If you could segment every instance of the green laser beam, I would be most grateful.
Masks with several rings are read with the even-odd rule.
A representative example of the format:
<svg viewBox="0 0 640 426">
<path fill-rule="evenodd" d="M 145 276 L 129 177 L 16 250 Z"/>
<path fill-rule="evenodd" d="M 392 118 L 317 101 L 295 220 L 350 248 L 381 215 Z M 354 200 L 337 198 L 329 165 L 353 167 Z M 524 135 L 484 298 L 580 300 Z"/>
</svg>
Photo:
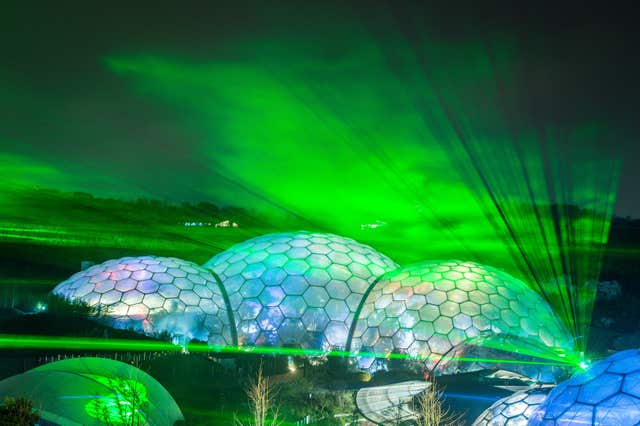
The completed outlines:
<svg viewBox="0 0 640 426">
<path fill-rule="evenodd" d="M 393 359 L 419 360 L 434 359 L 439 360 L 443 359 L 464 362 L 474 362 L 560 366 L 572 366 L 575 364 L 568 361 L 522 361 L 510 359 L 477 358 L 434 355 L 416 356 L 397 353 L 354 352 L 344 351 L 326 351 L 311 349 L 272 347 L 242 346 L 211 346 L 201 343 L 190 343 L 184 348 L 167 342 L 120 339 L 112 339 L 106 340 L 100 339 L 12 335 L 0 335 L 0 349 L 55 349 L 78 350 L 140 351 L 175 352 L 187 351 L 197 353 L 212 353 L 272 355 L 318 357 L 322 356 L 347 358 L 356 356 L 369 358 L 370 357 Z"/>
</svg>

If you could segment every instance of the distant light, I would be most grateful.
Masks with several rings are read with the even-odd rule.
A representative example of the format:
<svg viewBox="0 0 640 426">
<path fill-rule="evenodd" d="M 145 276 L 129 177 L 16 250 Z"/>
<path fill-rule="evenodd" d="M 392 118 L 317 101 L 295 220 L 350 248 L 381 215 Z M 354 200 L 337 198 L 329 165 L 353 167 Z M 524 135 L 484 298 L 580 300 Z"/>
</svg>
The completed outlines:
<svg viewBox="0 0 640 426">
<path fill-rule="evenodd" d="M 581 369 L 586 370 L 588 367 L 588 363 L 584 361 L 581 361 L 579 365 Z"/>
<path fill-rule="evenodd" d="M 292 356 L 288 356 L 287 359 L 288 368 L 290 372 L 295 372 L 296 370 L 296 369 L 295 363 Z"/>
<path fill-rule="evenodd" d="M 377 220 L 373 223 L 369 223 L 361 224 L 360 227 L 361 230 L 370 229 L 375 229 L 384 226 L 388 225 L 387 224 L 386 222 L 379 220 Z"/>
</svg>

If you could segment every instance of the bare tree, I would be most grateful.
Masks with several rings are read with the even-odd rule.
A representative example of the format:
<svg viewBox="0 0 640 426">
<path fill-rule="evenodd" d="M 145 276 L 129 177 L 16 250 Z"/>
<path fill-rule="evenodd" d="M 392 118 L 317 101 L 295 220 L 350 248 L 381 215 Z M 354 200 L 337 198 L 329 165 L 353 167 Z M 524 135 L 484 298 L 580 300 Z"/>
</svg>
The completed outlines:
<svg viewBox="0 0 640 426">
<path fill-rule="evenodd" d="M 429 387 L 418 397 L 416 407 L 415 407 L 418 417 L 416 422 L 418 426 L 459 426 L 463 424 L 461 413 L 452 413 L 449 407 L 444 406 L 443 393 L 432 379 Z"/>
<path fill-rule="evenodd" d="M 140 426 L 148 423 L 146 418 L 149 406 L 149 402 L 146 387 L 143 382 L 143 378 L 140 363 L 137 361 L 132 363 L 135 368 L 127 378 L 116 377 L 97 379 L 113 392 L 90 401 L 88 409 L 90 415 L 100 420 L 102 424 L 109 426 Z"/>
<path fill-rule="evenodd" d="M 234 418 L 234 423 L 238 426 L 280 426 L 283 422 L 279 418 L 279 408 L 275 401 L 276 393 L 273 387 L 270 383 L 268 377 L 263 375 L 263 370 L 262 363 L 260 363 L 256 378 L 251 380 L 249 385 L 245 391 L 249 400 L 249 407 L 254 420 L 246 425 L 237 418 Z"/>
</svg>

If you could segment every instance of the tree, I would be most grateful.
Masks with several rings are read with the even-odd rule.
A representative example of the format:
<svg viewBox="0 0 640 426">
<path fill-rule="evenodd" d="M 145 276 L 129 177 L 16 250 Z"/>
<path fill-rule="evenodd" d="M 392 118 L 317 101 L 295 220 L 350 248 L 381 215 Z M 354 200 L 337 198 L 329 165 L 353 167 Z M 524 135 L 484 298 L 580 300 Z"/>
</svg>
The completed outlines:
<svg viewBox="0 0 640 426">
<path fill-rule="evenodd" d="M 455 414 L 451 412 L 450 408 L 444 406 L 443 395 L 442 391 L 437 386 L 435 381 L 431 381 L 429 386 L 425 391 L 421 393 L 417 399 L 416 410 L 418 417 L 416 422 L 418 426 L 458 426 L 463 424 L 461 414 Z"/>
<path fill-rule="evenodd" d="M 33 408 L 33 401 L 23 397 L 13 398 L 7 396 L 0 408 L 0 425 L 13 426 L 33 426 L 40 418 L 40 414 Z"/>
<path fill-rule="evenodd" d="M 117 379 L 107 380 L 108 385 L 114 392 L 92 400 L 88 403 L 86 409 L 89 415 L 99 420 L 103 424 L 110 426 L 139 426 L 147 424 L 146 417 L 146 413 L 149 403 L 144 385 L 135 378 L 129 380 Z"/>
<path fill-rule="evenodd" d="M 140 369 L 140 363 L 134 363 L 136 370 L 131 373 L 128 378 L 120 378 L 94 377 L 94 379 L 109 388 L 112 392 L 94 399 L 89 402 L 86 407 L 87 412 L 93 417 L 99 419 L 101 423 L 110 426 L 141 426 L 147 424 L 146 416 L 150 403 L 148 397 L 147 390 L 142 380 L 142 372 Z"/>
<path fill-rule="evenodd" d="M 256 378 L 251 380 L 249 385 L 245 391 L 249 400 L 249 406 L 253 421 L 246 425 L 237 418 L 234 418 L 234 423 L 238 426 L 278 426 L 283 423 L 279 418 L 279 408 L 275 402 L 276 393 L 273 387 L 270 383 L 268 377 L 263 375 L 263 370 L 262 363 L 260 363 Z"/>
</svg>

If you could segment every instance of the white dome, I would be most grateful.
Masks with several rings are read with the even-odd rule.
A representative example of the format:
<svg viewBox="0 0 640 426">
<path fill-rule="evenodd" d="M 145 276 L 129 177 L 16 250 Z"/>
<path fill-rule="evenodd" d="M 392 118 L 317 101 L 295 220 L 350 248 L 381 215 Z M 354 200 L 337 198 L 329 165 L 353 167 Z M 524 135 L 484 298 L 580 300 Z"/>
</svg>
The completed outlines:
<svg viewBox="0 0 640 426">
<path fill-rule="evenodd" d="M 392 260 L 369 247 L 353 240 L 335 235 L 300 231 L 289 233 L 267 234 L 235 245 L 214 257 L 203 266 L 216 273 L 227 291 L 238 334 L 239 344 L 280 346 L 291 345 L 315 349 L 344 348 L 355 313 L 370 285 L 381 275 L 397 267 Z"/>
<path fill-rule="evenodd" d="M 77 273 L 54 288 L 53 293 L 74 301 L 81 301 L 100 309 L 99 319 L 105 320 L 117 328 L 130 328 L 148 335 L 158 335 L 164 333 L 185 338 L 202 340 L 217 345 L 228 345 L 235 344 L 233 325 L 230 321 L 222 290 L 210 272 L 194 263 L 175 258 L 148 256 L 139 256 L 110 260 Z"/>
<path fill-rule="evenodd" d="M 397 351 L 416 357 L 427 357 L 427 365 L 431 366 L 452 348 L 472 338 L 485 334 L 489 335 L 503 333 L 539 342 L 545 347 L 571 349 L 571 339 L 568 333 L 560 324 L 546 302 L 534 291 L 522 282 L 499 270 L 472 262 L 455 261 L 430 261 L 399 268 L 381 277 L 367 297 L 358 316 L 351 344 L 351 350 L 382 354 Z"/>
</svg>

